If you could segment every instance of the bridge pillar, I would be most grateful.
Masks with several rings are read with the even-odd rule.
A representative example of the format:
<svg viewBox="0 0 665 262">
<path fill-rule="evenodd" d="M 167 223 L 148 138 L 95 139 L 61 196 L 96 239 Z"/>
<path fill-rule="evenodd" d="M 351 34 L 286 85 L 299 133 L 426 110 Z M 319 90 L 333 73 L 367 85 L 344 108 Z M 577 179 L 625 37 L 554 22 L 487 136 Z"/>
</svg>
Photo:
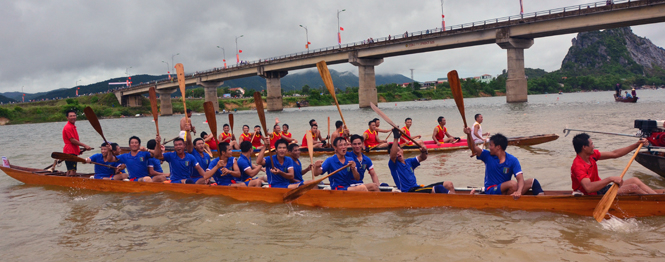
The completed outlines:
<svg viewBox="0 0 665 262">
<path fill-rule="evenodd" d="M 377 66 L 383 62 L 383 58 L 376 59 L 358 58 L 357 52 L 350 52 L 349 55 L 349 62 L 353 65 L 358 67 L 359 73 L 359 107 L 362 108 L 370 107 L 370 102 L 374 103 L 375 105 L 378 104 L 378 99 L 376 86 L 375 73 L 374 67 Z"/>
<path fill-rule="evenodd" d="M 497 32 L 497 44 L 503 49 L 507 49 L 507 65 L 508 77 L 506 81 L 506 101 L 510 103 L 527 102 L 528 98 L 527 97 L 528 94 L 527 83 L 524 66 L 524 49 L 528 49 L 533 45 L 534 41 L 533 39 L 525 39 L 511 38 L 508 31 L 505 29 L 499 29 Z"/>
<path fill-rule="evenodd" d="M 289 71 L 269 71 L 267 72 L 263 70 L 263 67 L 258 67 L 258 74 L 262 77 L 266 79 L 267 95 L 267 111 L 283 111 L 283 101 L 281 91 L 281 78 L 287 75 Z"/>
<path fill-rule="evenodd" d="M 168 116 L 173 114 L 173 111 L 171 99 L 171 94 L 172 94 L 178 89 L 159 89 L 155 91 L 159 94 L 160 102 L 160 115 L 164 116 Z"/>
<path fill-rule="evenodd" d="M 199 77 L 197 81 L 197 85 L 201 85 L 204 89 L 205 93 L 205 100 L 206 102 L 210 101 L 213 103 L 215 111 L 218 112 L 219 110 L 219 101 L 217 92 L 217 88 L 225 82 L 223 81 L 202 82 Z"/>
<path fill-rule="evenodd" d="M 143 97 L 140 95 L 127 95 L 122 97 L 123 102 L 122 104 L 123 106 L 132 107 L 138 107 L 142 106 L 142 101 Z"/>
</svg>

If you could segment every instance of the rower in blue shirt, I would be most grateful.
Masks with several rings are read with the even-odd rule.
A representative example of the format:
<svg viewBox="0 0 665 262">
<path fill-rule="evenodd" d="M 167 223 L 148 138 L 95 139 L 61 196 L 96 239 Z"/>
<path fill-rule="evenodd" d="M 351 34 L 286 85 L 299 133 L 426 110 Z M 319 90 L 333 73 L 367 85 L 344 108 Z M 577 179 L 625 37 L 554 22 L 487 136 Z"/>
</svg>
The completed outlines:
<svg viewBox="0 0 665 262">
<path fill-rule="evenodd" d="M 364 145 L 364 140 L 363 136 L 358 135 L 354 135 L 350 137 L 352 152 L 347 151 L 346 156 L 351 158 L 355 161 L 356 168 L 360 176 L 358 180 L 353 180 L 351 183 L 351 187 L 363 184 L 366 186 L 368 191 L 380 191 L 379 187 L 380 183 L 377 175 L 374 169 L 374 166 L 370 158 L 362 153 Z M 363 181 L 366 170 L 369 173 L 373 183 L 364 183 Z"/>
<path fill-rule="evenodd" d="M 187 135 L 187 147 L 186 142 L 181 138 L 176 138 L 173 142 L 175 151 L 164 153 L 162 158 L 159 158 L 169 163 L 171 175 L 170 179 L 172 183 L 201 184 L 205 184 L 208 177 L 205 179 L 199 179 L 205 177 L 205 172 L 196 160 L 194 156 L 186 152 L 186 147 L 191 148 L 192 146 L 190 140 L 191 136 Z M 192 177 L 196 171 L 201 176 L 197 179 Z"/>
<path fill-rule="evenodd" d="M 211 175 L 217 185 L 222 186 L 229 186 L 244 187 L 247 185 L 244 183 L 238 183 L 236 178 L 240 178 L 241 174 L 236 159 L 232 155 L 232 147 L 229 143 L 225 142 L 218 143 L 218 151 L 220 155 L 219 157 L 212 160 L 209 165 L 206 172 L 206 176 Z"/>
<path fill-rule="evenodd" d="M 161 165 L 163 161 L 155 158 L 151 158 L 147 161 L 149 161 L 148 166 L 149 175 L 152 177 L 161 176 L 163 180 L 168 180 L 169 174 L 166 173 L 165 174 Z M 156 146 L 156 142 L 153 138 L 146 143 L 146 148 L 149 150 L 154 150 Z M 160 145 L 162 152 L 164 152 L 164 146 Z"/>
<path fill-rule="evenodd" d="M 115 159 L 114 158 L 110 151 L 112 150 L 111 146 L 103 142 L 100 148 L 102 153 L 95 154 L 86 159 L 86 162 L 89 163 L 93 162 L 117 167 L 122 163 L 111 161 Z M 98 165 L 94 166 L 95 173 L 94 177 L 95 179 L 118 180 L 122 180 L 128 177 L 126 173 L 120 172 L 115 168 L 111 168 Z"/>
<path fill-rule="evenodd" d="M 355 181 L 360 180 L 360 175 L 356 167 L 356 162 L 351 158 L 346 156 L 347 148 L 347 143 L 344 137 L 337 137 L 332 144 L 335 154 L 324 161 L 319 160 L 314 164 L 313 171 L 315 176 L 321 175 L 327 173 L 331 173 L 341 168 L 350 163 L 350 166 L 329 177 L 330 185 L 332 190 L 364 191 L 368 191 L 367 187 L 363 184 L 351 187 L 351 184 Z"/>
<path fill-rule="evenodd" d="M 287 149 L 290 157 L 291 157 L 294 163 L 294 179 L 298 181 L 297 186 L 301 185 L 302 183 L 306 182 L 306 179 L 302 176 L 312 170 L 312 164 L 308 165 L 309 166 L 304 169 L 302 168 L 302 164 L 300 160 L 299 161 L 301 151 L 300 150 L 300 146 L 296 143 L 293 143 L 289 144 Z"/>
<path fill-rule="evenodd" d="M 448 181 L 431 184 L 426 186 L 420 185 L 417 183 L 414 171 L 420 164 L 421 162 L 426 160 L 428 155 L 427 148 L 423 146 L 420 148 L 421 154 L 418 156 L 412 158 L 404 159 L 402 150 L 399 145 L 399 139 L 401 136 L 400 130 L 396 128 L 393 129 L 394 142 L 389 146 L 390 154 L 390 159 L 388 165 L 395 183 L 398 189 L 403 192 L 428 193 L 445 193 L 454 194 L 455 190 L 452 182 Z"/>
<path fill-rule="evenodd" d="M 196 138 L 193 142 L 193 147 L 192 151 L 188 151 L 188 153 L 192 154 L 195 158 L 199 164 L 200 167 L 204 170 L 205 170 L 209 167 L 211 160 L 211 155 L 210 155 L 204 150 L 206 145 L 203 139 L 201 138 Z M 201 176 L 196 172 L 192 175 L 192 179 L 197 180 L 201 178 Z M 208 182 L 210 181 L 206 181 L 206 185 Z"/>
<path fill-rule="evenodd" d="M 235 179 L 237 183 L 243 183 L 249 187 L 261 187 L 263 180 L 258 178 L 257 176 L 263 167 L 259 165 L 252 165 L 251 158 L 253 154 L 253 144 L 249 141 L 244 141 L 240 143 L 241 154 L 236 160 L 240 173 L 240 177 Z M 260 147 L 259 150 L 264 150 L 264 147 Z"/>
<path fill-rule="evenodd" d="M 121 163 L 118 167 L 119 171 L 126 168 L 129 174 L 129 181 L 148 182 L 162 182 L 166 180 L 162 177 L 158 176 L 151 178 L 148 171 L 149 159 L 153 157 L 160 159 L 162 158 L 161 146 L 157 146 L 154 150 L 140 151 L 140 145 L 141 141 L 139 137 L 133 135 L 129 140 L 130 153 L 121 154 L 117 156 L 117 161 Z M 157 141 L 161 141 L 161 138 L 158 134 L 155 139 Z"/>
<path fill-rule="evenodd" d="M 261 149 L 257 158 L 257 165 L 265 166 L 267 175 L 267 181 L 270 187 L 279 188 L 295 188 L 300 184 L 294 179 L 293 161 L 290 157 L 286 156 L 288 143 L 285 139 L 280 139 L 275 142 L 276 155 L 264 158 L 265 150 Z M 265 137 L 264 145 L 270 145 L 269 138 Z"/>
</svg>

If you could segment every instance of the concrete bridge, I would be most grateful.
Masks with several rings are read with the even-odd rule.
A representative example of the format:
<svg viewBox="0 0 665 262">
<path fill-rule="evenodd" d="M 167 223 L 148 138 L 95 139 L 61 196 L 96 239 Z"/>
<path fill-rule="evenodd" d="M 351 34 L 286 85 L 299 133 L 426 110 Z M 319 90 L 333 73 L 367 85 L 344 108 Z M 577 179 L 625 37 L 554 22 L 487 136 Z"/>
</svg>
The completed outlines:
<svg viewBox="0 0 665 262">
<path fill-rule="evenodd" d="M 379 65 L 388 57 L 443 50 L 477 45 L 496 44 L 507 51 L 508 78 L 506 84 L 506 101 L 510 103 L 527 101 L 527 82 L 524 70 L 524 49 L 532 47 L 535 38 L 580 32 L 663 22 L 665 18 L 665 0 L 615 0 L 613 4 L 607 5 L 605 1 L 555 9 L 526 14 L 447 27 L 443 30 L 429 30 L 377 39 L 372 43 L 358 42 L 254 61 L 242 65 L 216 69 L 186 75 L 186 85 L 202 85 L 205 90 L 205 101 L 212 101 L 218 111 L 217 88 L 226 80 L 258 75 L 266 79 L 267 87 L 267 108 L 271 111 L 282 111 L 282 100 L 280 79 L 288 74 L 288 71 L 316 67 L 316 63 L 323 60 L 329 64 L 350 63 L 358 67 L 359 73 L 359 107 L 369 107 L 369 102 L 378 103 L 374 67 Z M 124 106 L 138 106 L 141 102 L 140 96 L 148 92 L 149 87 L 155 86 L 160 95 L 162 115 L 172 115 L 171 96 L 178 88 L 178 82 L 166 79 L 119 90 L 114 92 Z"/>
</svg>

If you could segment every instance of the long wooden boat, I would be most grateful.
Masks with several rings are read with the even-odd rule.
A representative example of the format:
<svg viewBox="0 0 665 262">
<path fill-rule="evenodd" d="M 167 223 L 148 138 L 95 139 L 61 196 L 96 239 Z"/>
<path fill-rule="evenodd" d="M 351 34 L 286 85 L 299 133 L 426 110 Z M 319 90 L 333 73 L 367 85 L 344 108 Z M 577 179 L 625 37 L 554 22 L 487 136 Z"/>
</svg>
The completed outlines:
<svg viewBox="0 0 665 262">
<path fill-rule="evenodd" d="M 393 208 L 426 208 L 439 207 L 536 211 L 544 211 L 591 216 L 595 207 L 600 200 L 601 196 L 573 196 L 570 191 L 546 191 L 544 196 L 525 195 L 516 201 L 509 195 L 491 195 L 477 194 L 471 195 L 467 192 L 460 191 L 456 194 L 432 194 L 389 192 L 365 192 L 318 190 L 311 190 L 292 203 L 299 205 L 316 207 L 362 209 Z M 92 174 L 83 174 L 77 177 L 66 177 L 63 172 L 50 173 L 47 171 L 10 165 L 10 167 L 0 167 L 9 176 L 28 185 L 49 185 L 108 192 L 123 192 L 127 193 L 146 192 L 170 192 L 219 196 L 225 196 L 240 201 L 258 201 L 272 203 L 282 203 L 284 195 L 289 189 L 271 188 L 251 188 L 199 185 L 132 182 L 105 180 L 98 180 L 87 178 Z M 665 215 L 665 193 L 656 195 L 630 195 L 618 196 L 608 213 L 621 218 L 657 216 Z"/>
<path fill-rule="evenodd" d="M 508 137 L 509 145 L 516 146 L 530 146 L 549 142 L 558 139 L 558 134 L 541 134 L 543 135 L 538 135 L 515 137 Z M 439 144 L 432 141 L 424 141 L 430 153 L 451 151 L 454 150 L 467 149 L 467 144 L 466 139 L 462 139 L 460 142 L 454 143 Z M 382 148 L 374 148 L 364 153 L 369 155 L 382 154 L 389 154 L 387 146 Z M 315 148 L 313 152 L 317 155 L 326 154 L 331 155 L 335 153 L 332 148 Z M 418 152 L 419 148 L 415 146 L 407 146 L 403 148 L 404 152 Z M 308 152 L 307 148 L 301 148 L 301 155 L 307 155 Z M 165 146 L 165 151 L 169 152 L 174 150 L 173 146 Z M 128 147 L 121 147 L 122 153 L 130 152 Z M 239 156 L 241 150 L 233 150 L 234 156 Z M 213 151 L 213 156 L 217 158 L 218 154 L 217 151 Z M 254 151 L 258 154 L 258 149 Z M 347 150 L 351 150 L 350 146 Z"/>
<path fill-rule="evenodd" d="M 665 152 L 651 151 L 642 151 L 636 156 L 635 160 L 642 165 L 648 169 L 652 171 L 665 178 Z"/>
<path fill-rule="evenodd" d="M 615 101 L 618 102 L 635 103 L 636 103 L 639 97 L 633 97 L 629 98 L 617 97 L 615 93 L 614 95 Z"/>
</svg>

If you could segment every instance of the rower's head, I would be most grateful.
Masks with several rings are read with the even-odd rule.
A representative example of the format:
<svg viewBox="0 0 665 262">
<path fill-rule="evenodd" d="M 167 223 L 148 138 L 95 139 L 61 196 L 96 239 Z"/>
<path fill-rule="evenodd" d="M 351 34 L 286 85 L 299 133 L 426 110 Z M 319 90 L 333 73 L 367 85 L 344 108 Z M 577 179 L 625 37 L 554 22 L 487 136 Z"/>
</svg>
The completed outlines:
<svg viewBox="0 0 665 262">
<path fill-rule="evenodd" d="M 251 151 L 253 146 L 251 142 L 249 141 L 243 141 L 242 143 L 241 141 L 240 148 L 242 153 L 247 153 Z"/>
<path fill-rule="evenodd" d="M 439 116 L 437 119 L 438 124 L 442 126 L 444 126 L 446 124 L 446 120 L 443 116 Z"/>
<path fill-rule="evenodd" d="M 412 124 L 412 118 L 406 118 L 405 121 L 405 126 L 408 128 L 410 128 Z"/>
<path fill-rule="evenodd" d="M 131 151 L 135 151 L 139 150 L 141 142 L 140 138 L 136 136 L 131 136 L 129 140 L 129 146 Z"/>
<path fill-rule="evenodd" d="M 175 152 L 179 154 L 180 154 L 184 153 L 185 149 L 185 142 L 183 138 L 177 137 L 179 138 L 177 138 L 173 140 L 174 148 Z"/>
<path fill-rule="evenodd" d="M 248 125 L 243 125 L 243 133 L 247 133 L 245 134 L 249 133 L 250 128 L 249 127 Z"/>
<path fill-rule="evenodd" d="M 375 118 L 371 121 L 375 122 L 376 127 L 378 128 L 380 125 L 380 120 L 379 118 Z"/>
<path fill-rule="evenodd" d="M 573 137 L 573 145 L 576 153 L 579 154 L 583 152 L 589 154 L 589 155 L 593 154 L 595 147 L 592 140 L 591 140 L 589 135 L 585 133 L 581 133 Z"/>
<path fill-rule="evenodd" d="M 296 143 L 292 143 L 288 145 L 287 149 L 289 154 L 287 155 L 289 156 L 293 159 L 298 159 L 300 156 L 300 148 L 298 144 Z"/>
<path fill-rule="evenodd" d="M 121 150 L 120 146 L 116 143 L 111 143 L 111 147 L 113 151 L 116 154 L 114 155 L 119 155 L 121 154 Z"/>
<path fill-rule="evenodd" d="M 388 152 L 391 152 L 392 148 L 392 146 L 396 146 L 398 147 L 396 157 L 396 161 L 403 161 L 403 149 L 394 143 L 390 143 L 388 146 Z"/>
<path fill-rule="evenodd" d="M 338 120 L 338 121 L 335 122 L 336 129 L 341 129 L 343 125 L 343 121 Z"/>
<path fill-rule="evenodd" d="M 154 139 L 149 140 L 146 144 L 146 148 L 152 150 L 154 150 L 156 146 L 156 140 Z"/>
<path fill-rule="evenodd" d="M 194 147 L 196 151 L 201 152 L 203 152 L 205 148 L 205 143 L 203 139 L 201 138 L 196 138 L 193 142 Z"/>
<path fill-rule="evenodd" d="M 273 132 L 277 133 L 277 134 L 281 133 L 281 129 L 279 125 L 280 124 L 275 124 L 273 128 Z"/>
<path fill-rule="evenodd" d="M 258 125 L 257 124 L 254 128 L 254 132 L 257 133 L 261 134 L 261 127 Z"/>
<path fill-rule="evenodd" d="M 227 158 L 232 156 L 232 148 L 229 143 L 225 142 L 222 142 L 218 144 L 218 150 L 220 154 L 220 158 Z M 251 142 L 250 145 L 251 146 Z M 251 149 L 251 147 L 249 148 Z"/>
<path fill-rule="evenodd" d="M 275 146 L 278 158 L 279 157 L 285 157 L 287 153 L 288 149 L 288 143 L 287 141 L 283 139 L 280 139 L 275 142 Z"/>
<path fill-rule="evenodd" d="M 190 118 L 191 118 L 192 114 L 192 110 L 191 109 L 187 109 L 187 117 Z"/>
<path fill-rule="evenodd" d="M 315 119 L 311 119 L 309 122 L 309 124 L 310 126 L 317 125 L 317 123 Z"/>
<path fill-rule="evenodd" d="M 496 156 L 500 153 L 505 151 L 508 145 L 508 139 L 503 135 L 499 133 L 496 134 L 491 136 L 489 140 L 489 150 L 491 155 Z"/>
<path fill-rule="evenodd" d="M 376 121 L 375 123 L 372 119 L 372 121 L 369 121 L 368 124 L 370 131 L 375 131 L 377 127 L 376 125 Z"/>
<path fill-rule="evenodd" d="M 346 154 L 347 148 L 347 144 L 346 140 L 342 137 L 337 137 L 333 142 L 333 144 L 332 144 L 336 154 L 344 156 Z"/>
<path fill-rule="evenodd" d="M 475 121 L 479 123 L 482 123 L 483 119 L 483 116 L 480 114 L 476 114 L 474 117 Z"/>
<path fill-rule="evenodd" d="M 314 136 L 316 134 L 318 129 L 318 125 L 314 124 L 315 125 L 311 125 L 311 132 Z"/>
<path fill-rule="evenodd" d="M 283 124 L 282 126 L 282 130 L 284 133 L 288 133 L 289 128 L 288 124 Z"/>
<path fill-rule="evenodd" d="M 107 156 L 110 148 L 110 145 L 105 142 L 100 145 L 101 154 L 104 156 Z"/>
<path fill-rule="evenodd" d="M 355 134 L 351 136 L 350 140 L 352 149 L 355 154 L 358 154 L 362 152 L 364 144 L 363 145 L 364 140 L 363 136 L 362 136 Z"/>
<path fill-rule="evenodd" d="M 227 135 L 230 131 L 230 126 L 229 124 L 225 124 L 224 123 L 223 128 L 224 133 L 227 133 Z"/>
<path fill-rule="evenodd" d="M 70 109 L 66 111 L 65 114 L 67 118 L 67 121 L 71 123 L 71 124 L 75 124 L 77 116 L 77 114 L 75 110 L 74 109 Z"/>
<path fill-rule="evenodd" d="M 204 139 L 209 135 L 204 131 L 202 133 L 201 131 L 200 137 Z"/>
</svg>

